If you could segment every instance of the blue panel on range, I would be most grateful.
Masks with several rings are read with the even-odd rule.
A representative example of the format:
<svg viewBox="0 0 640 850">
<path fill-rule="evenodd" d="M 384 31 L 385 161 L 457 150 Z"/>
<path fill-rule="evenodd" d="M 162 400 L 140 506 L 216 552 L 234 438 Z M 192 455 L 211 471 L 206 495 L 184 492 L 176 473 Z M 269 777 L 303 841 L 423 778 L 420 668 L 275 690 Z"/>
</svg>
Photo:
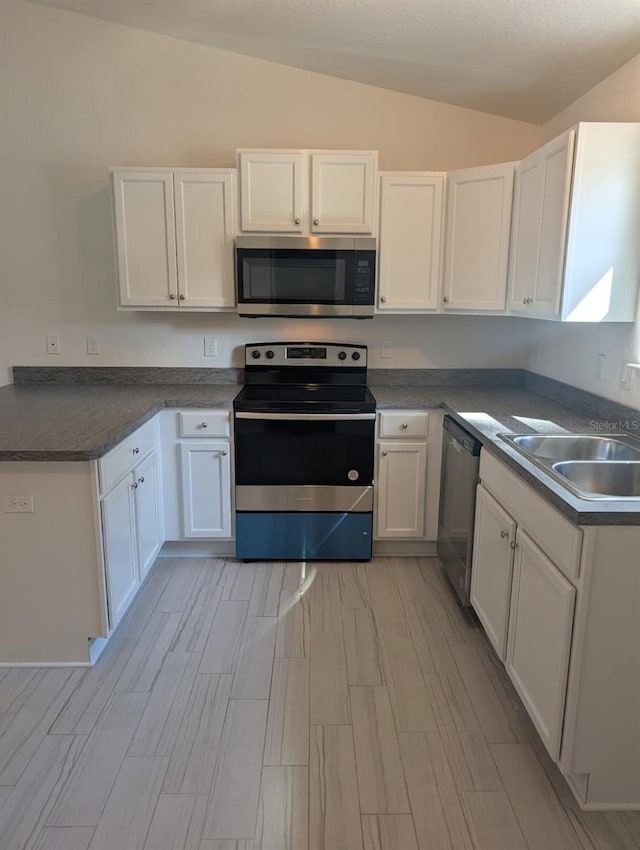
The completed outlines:
<svg viewBox="0 0 640 850">
<path fill-rule="evenodd" d="M 241 560 L 370 560 L 372 552 L 372 515 L 368 513 L 274 513 L 262 512 L 242 513 L 236 514 L 236 531 L 237 535 L 236 556 Z"/>
</svg>

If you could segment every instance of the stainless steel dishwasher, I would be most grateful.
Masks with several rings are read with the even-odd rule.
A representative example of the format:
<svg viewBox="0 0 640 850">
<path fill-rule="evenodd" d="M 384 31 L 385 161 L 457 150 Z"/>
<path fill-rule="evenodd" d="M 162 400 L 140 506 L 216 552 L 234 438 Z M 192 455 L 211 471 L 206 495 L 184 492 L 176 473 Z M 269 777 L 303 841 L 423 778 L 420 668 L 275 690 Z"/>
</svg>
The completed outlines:
<svg viewBox="0 0 640 850">
<path fill-rule="evenodd" d="M 475 505 L 481 443 L 448 416 L 444 416 L 444 424 L 438 538 L 438 554 L 446 574 L 463 606 L 469 606 Z"/>
</svg>

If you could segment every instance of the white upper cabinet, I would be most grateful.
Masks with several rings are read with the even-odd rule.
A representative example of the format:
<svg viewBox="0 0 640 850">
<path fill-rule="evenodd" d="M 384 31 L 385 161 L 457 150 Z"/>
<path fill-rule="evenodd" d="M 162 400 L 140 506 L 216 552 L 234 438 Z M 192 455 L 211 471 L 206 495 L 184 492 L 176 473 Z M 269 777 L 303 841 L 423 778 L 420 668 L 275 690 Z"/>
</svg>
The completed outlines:
<svg viewBox="0 0 640 850">
<path fill-rule="evenodd" d="M 311 205 L 311 231 L 315 233 L 342 233 L 365 234 L 372 233 L 374 229 L 375 205 L 375 185 L 377 166 L 377 154 L 373 153 L 343 154 L 311 154 L 311 174 L 312 182 Z"/>
<path fill-rule="evenodd" d="M 300 233 L 304 230 L 303 215 L 305 200 L 305 185 L 303 173 L 306 169 L 305 158 L 302 151 L 240 151 L 239 162 L 241 193 L 241 230 L 252 232 L 279 232 Z"/>
<path fill-rule="evenodd" d="M 114 203 L 119 284 L 119 304 L 121 308 L 152 309 L 229 309 L 235 306 L 233 262 L 233 241 L 235 234 L 235 169 L 186 170 L 139 170 L 124 169 L 113 172 Z"/>
<path fill-rule="evenodd" d="M 124 171 L 113 173 L 114 202 L 120 295 L 120 306 L 155 307 L 166 307 L 178 299 L 174 209 L 173 177 L 171 171 Z"/>
<path fill-rule="evenodd" d="M 522 161 L 516 169 L 509 269 L 509 308 L 514 312 L 535 317 L 568 321 L 593 322 L 634 320 L 640 257 L 640 204 L 638 198 L 640 163 L 637 152 L 640 147 L 640 124 L 622 123 L 582 123 L 552 141 Z"/>
<path fill-rule="evenodd" d="M 378 310 L 382 312 L 429 312 L 438 308 L 441 274 L 444 189 L 445 174 L 441 173 L 419 173 L 381 173 L 378 268 Z"/>
<path fill-rule="evenodd" d="M 515 163 L 505 163 L 447 173 L 447 218 L 443 306 L 445 310 L 473 310 L 504 311 L 506 303 L 507 276 L 514 174 Z"/>
<path fill-rule="evenodd" d="M 196 307 L 229 308 L 235 306 L 234 267 L 235 207 L 235 172 L 228 170 L 200 172 L 174 172 L 178 282 L 180 306 Z"/>
<path fill-rule="evenodd" d="M 243 232 L 310 234 L 314 233 L 339 234 L 366 234 L 374 232 L 376 192 L 377 152 L 363 151 L 238 150 L 241 191 L 241 228 Z"/>
<path fill-rule="evenodd" d="M 561 295 L 575 136 L 575 130 L 570 130 L 531 155 L 516 168 L 509 306 L 512 311 L 548 318 L 559 316 Z"/>
</svg>

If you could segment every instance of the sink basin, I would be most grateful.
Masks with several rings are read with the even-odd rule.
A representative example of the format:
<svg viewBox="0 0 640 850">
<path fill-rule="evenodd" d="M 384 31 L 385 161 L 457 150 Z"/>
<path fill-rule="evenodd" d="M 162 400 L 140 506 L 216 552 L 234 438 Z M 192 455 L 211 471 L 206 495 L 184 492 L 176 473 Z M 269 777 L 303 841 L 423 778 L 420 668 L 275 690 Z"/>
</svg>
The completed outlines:
<svg viewBox="0 0 640 850">
<path fill-rule="evenodd" d="M 562 476 L 571 487 L 581 495 L 586 496 L 621 498 L 640 498 L 640 461 L 633 462 L 625 461 L 565 461 L 553 463 L 552 468 L 557 475 Z"/>
<path fill-rule="evenodd" d="M 521 435 L 509 436 L 502 437 L 522 451 L 544 461 L 640 461 L 640 448 L 623 441 L 629 438 L 623 438 L 585 435 Z"/>
</svg>

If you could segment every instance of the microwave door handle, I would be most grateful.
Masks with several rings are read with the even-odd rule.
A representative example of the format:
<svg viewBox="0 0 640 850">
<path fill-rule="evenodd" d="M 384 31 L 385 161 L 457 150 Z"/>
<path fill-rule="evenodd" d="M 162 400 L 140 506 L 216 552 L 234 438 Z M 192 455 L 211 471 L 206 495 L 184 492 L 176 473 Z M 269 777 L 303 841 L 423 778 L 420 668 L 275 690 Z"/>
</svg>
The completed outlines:
<svg viewBox="0 0 640 850">
<path fill-rule="evenodd" d="M 287 413 L 274 413 L 246 412 L 240 411 L 235 413 L 236 418 L 241 419 L 264 420 L 317 421 L 374 420 L 377 415 L 374 413 L 339 414 L 325 413 L 297 413 L 293 412 Z"/>
</svg>

